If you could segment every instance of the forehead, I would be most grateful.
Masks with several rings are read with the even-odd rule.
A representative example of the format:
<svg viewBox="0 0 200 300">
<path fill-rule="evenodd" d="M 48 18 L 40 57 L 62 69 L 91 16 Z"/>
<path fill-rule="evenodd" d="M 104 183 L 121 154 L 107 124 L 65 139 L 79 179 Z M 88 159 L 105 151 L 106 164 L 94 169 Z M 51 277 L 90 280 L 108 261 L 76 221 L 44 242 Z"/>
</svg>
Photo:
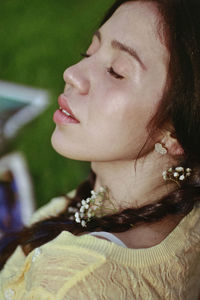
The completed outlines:
<svg viewBox="0 0 200 300">
<path fill-rule="evenodd" d="M 118 8 L 114 13 L 110 19 L 103 25 L 102 30 L 102 34 L 106 36 L 111 39 L 116 39 L 123 43 L 127 44 L 131 47 L 134 47 L 141 55 L 145 59 L 152 59 L 152 57 L 158 57 L 165 63 L 167 63 L 169 58 L 168 52 L 160 33 L 162 33 L 162 19 L 158 9 L 155 2 L 146 2 L 134 1 L 125 3 Z"/>
</svg>

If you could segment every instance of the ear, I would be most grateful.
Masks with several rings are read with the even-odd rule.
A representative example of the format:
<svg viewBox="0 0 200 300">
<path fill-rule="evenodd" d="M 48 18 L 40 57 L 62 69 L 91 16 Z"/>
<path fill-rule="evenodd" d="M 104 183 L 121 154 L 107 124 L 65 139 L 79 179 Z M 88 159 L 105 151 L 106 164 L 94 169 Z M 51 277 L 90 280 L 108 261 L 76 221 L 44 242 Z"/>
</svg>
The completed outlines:
<svg viewBox="0 0 200 300">
<path fill-rule="evenodd" d="M 172 156 L 180 156 L 184 155 L 184 150 L 176 138 L 171 132 L 167 131 L 165 134 L 165 135 L 162 140 L 162 142 L 165 146 L 165 147 L 168 151 L 168 153 Z"/>
</svg>

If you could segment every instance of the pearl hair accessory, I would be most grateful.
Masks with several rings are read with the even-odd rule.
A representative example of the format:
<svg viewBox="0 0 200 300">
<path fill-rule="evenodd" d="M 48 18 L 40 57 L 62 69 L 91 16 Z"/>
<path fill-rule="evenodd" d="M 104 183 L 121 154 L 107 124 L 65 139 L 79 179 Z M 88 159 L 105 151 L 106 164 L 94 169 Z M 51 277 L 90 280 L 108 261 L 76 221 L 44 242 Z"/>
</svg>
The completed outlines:
<svg viewBox="0 0 200 300">
<path fill-rule="evenodd" d="M 167 149 L 164 147 L 163 147 L 161 143 L 156 143 L 155 146 L 155 151 L 160 154 L 163 155 L 167 154 Z"/>
<path fill-rule="evenodd" d="M 170 180 L 175 182 L 179 187 L 181 186 L 180 183 L 186 180 L 187 177 L 191 176 L 191 174 L 192 170 L 190 168 L 186 168 L 186 169 L 182 167 L 172 167 L 162 173 L 164 181 Z"/>
<path fill-rule="evenodd" d="M 71 207 L 73 206 L 68 207 L 68 212 L 74 214 L 69 217 L 70 220 L 73 220 L 81 224 L 82 227 L 87 227 L 87 222 L 88 222 L 94 217 L 101 217 L 107 214 L 104 212 L 103 214 L 102 209 L 102 205 L 105 200 L 109 200 L 110 202 L 108 188 L 100 187 L 99 191 L 96 192 L 92 190 L 91 193 L 91 197 L 82 200 L 81 203 L 77 203 L 76 207 Z M 116 212 L 116 210 L 112 209 L 111 210 L 112 212 Z"/>
</svg>

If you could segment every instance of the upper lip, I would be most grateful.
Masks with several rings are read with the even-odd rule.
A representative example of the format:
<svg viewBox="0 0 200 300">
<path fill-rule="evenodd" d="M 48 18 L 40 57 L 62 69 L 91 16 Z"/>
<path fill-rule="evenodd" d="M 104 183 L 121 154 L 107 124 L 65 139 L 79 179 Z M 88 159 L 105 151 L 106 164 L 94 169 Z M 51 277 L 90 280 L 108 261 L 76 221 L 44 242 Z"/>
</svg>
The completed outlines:
<svg viewBox="0 0 200 300">
<path fill-rule="evenodd" d="M 75 116 L 71 110 L 68 104 L 66 96 L 63 94 L 61 94 L 58 98 L 58 103 L 61 109 L 63 109 L 67 111 L 75 120 L 79 121 Z"/>
</svg>

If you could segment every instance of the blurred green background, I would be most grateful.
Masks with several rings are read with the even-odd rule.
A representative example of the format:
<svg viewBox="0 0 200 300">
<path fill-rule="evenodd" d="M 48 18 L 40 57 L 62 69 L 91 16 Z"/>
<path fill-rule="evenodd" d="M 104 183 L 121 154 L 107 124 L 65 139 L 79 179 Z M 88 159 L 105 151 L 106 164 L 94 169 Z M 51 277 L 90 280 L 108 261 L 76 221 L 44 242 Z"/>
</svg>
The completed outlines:
<svg viewBox="0 0 200 300">
<path fill-rule="evenodd" d="M 97 28 L 108 7 L 115 1 L 111 0 L 39 0 L 0 0 L 0 79 L 35 87 L 47 89 L 49 91 L 51 104 L 46 111 L 20 131 L 16 139 L 10 142 L 6 149 L 6 153 L 16 150 L 21 151 L 26 157 L 33 182 L 36 202 L 36 206 L 39 207 L 47 202 L 53 197 L 68 192 L 75 187 L 88 176 L 89 167 L 89 163 L 73 161 L 62 157 L 55 152 L 51 146 L 50 139 L 54 126 L 52 119 L 53 113 L 57 107 L 57 97 L 63 91 L 64 83 L 62 77 L 63 72 L 66 67 L 77 62 L 80 58 L 80 53 L 85 52 L 91 40 L 92 34 Z"/>
</svg>

